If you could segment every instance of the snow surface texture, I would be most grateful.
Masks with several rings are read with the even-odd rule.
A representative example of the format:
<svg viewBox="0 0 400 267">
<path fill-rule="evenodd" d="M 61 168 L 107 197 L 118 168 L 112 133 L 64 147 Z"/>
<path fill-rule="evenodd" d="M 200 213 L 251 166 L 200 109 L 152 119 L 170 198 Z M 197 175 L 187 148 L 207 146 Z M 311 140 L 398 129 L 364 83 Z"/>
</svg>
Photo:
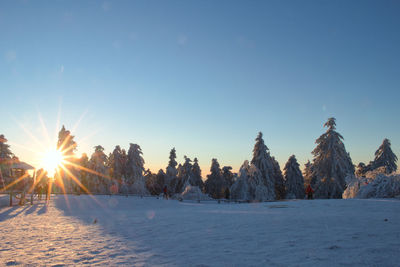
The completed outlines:
<svg viewBox="0 0 400 267">
<path fill-rule="evenodd" d="M 68 196 L 69 206 L 63 196 L 54 196 L 48 207 L 41 202 L 32 206 L 17 207 L 4 207 L 0 209 L 0 266 L 9 265 L 81 265 L 85 264 L 107 266 L 121 265 L 136 266 L 342 266 L 398 266 L 400 251 L 400 201 L 392 199 L 381 200 L 369 199 L 292 201 L 244 204 L 187 201 L 183 202 L 146 197 L 96 196 L 94 200 L 89 196 Z M 7 195 L 1 195 L 0 200 L 2 204 L 7 203 Z"/>
</svg>

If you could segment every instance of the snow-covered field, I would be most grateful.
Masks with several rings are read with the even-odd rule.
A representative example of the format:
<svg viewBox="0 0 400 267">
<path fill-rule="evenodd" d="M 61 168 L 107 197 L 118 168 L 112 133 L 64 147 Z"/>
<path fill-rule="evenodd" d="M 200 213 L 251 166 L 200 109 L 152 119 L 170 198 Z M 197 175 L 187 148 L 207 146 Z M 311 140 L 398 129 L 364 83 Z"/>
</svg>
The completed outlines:
<svg viewBox="0 0 400 267">
<path fill-rule="evenodd" d="M 0 201 L 3 206 L 0 210 L 0 265 L 88 265 L 171 266 L 372 266 L 400 266 L 400 201 L 391 199 L 381 200 L 372 199 L 364 200 L 325 200 L 273 202 L 252 204 L 219 203 L 212 201 L 198 203 L 163 199 L 114 196 L 96 196 L 94 200 L 88 196 L 68 196 L 68 202 L 61 196 L 54 197 L 49 206 L 39 203 L 22 207 L 4 207 L 8 202 L 7 196 L 2 195 Z"/>
</svg>

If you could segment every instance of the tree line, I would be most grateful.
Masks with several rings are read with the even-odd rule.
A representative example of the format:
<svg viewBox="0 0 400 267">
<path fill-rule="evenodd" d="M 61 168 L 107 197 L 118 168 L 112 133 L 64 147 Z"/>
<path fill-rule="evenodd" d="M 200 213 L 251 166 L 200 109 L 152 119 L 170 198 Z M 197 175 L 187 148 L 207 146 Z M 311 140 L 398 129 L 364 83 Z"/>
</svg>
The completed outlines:
<svg viewBox="0 0 400 267">
<path fill-rule="evenodd" d="M 271 154 L 265 143 L 261 131 L 256 138 L 251 161 L 244 161 L 237 174 L 232 172 L 232 167 L 228 166 L 221 167 L 217 159 L 211 159 L 210 174 L 203 179 L 197 158 L 191 159 L 185 155 L 183 164 L 178 164 L 176 157 L 176 151 L 173 147 L 169 154 L 169 162 L 165 169 L 160 169 L 157 173 L 153 173 L 144 167 L 143 153 L 139 145 L 131 143 L 127 151 L 118 145 L 107 156 L 102 145 L 94 146 L 94 151 L 90 157 L 84 153 L 79 159 L 75 155 L 77 145 L 71 133 L 63 126 L 58 135 L 57 148 L 63 151 L 68 165 L 58 171 L 56 179 L 66 193 L 79 193 L 160 195 L 166 186 L 169 195 L 175 195 L 182 194 L 188 186 L 197 188 L 203 193 L 215 199 L 223 198 L 254 201 L 264 201 L 282 199 L 302 199 L 305 195 L 305 187 L 310 184 L 315 192 L 315 198 L 341 198 L 344 191 L 348 186 L 347 182 L 356 176 L 363 176 L 367 172 L 379 169 L 386 173 L 397 171 L 397 158 L 391 149 L 391 144 L 388 139 L 384 139 L 382 144 L 375 153 L 375 159 L 367 164 L 359 163 L 356 169 L 352 162 L 350 155 L 345 148 L 343 136 L 336 131 L 336 118 L 329 118 L 324 125 L 327 129 L 316 141 L 316 147 L 312 152 L 313 160 L 306 163 L 303 173 L 294 154 L 290 157 L 284 167 L 282 172 L 278 162 Z M 3 162 L 2 167 L 3 173 L 7 173 L 7 165 L 3 163 L 13 157 L 6 139 L 2 134 L 0 140 L 0 158 Z M 45 171 L 41 170 L 43 178 Z"/>
</svg>

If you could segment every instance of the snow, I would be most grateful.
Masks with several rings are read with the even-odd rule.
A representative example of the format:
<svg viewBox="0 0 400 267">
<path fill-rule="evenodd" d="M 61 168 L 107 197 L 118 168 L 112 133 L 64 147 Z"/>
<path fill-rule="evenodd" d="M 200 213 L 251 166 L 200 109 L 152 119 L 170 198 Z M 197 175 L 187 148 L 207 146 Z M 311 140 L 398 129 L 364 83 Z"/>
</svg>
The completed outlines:
<svg viewBox="0 0 400 267">
<path fill-rule="evenodd" d="M 167 266 L 337 266 L 341 265 L 354 266 L 398 266 L 398 256 L 400 252 L 400 201 L 395 199 L 354 199 L 306 200 L 237 204 L 212 201 L 182 201 L 159 199 L 151 197 L 99 196 L 92 197 L 84 195 L 78 196 L 68 195 L 68 203 L 62 195 L 53 197 L 47 207 L 43 201 L 32 205 L 7 207 L 8 195 L 0 195 L 0 226 L 0 265 L 77 265 L 88 264 L 92 265 Z"/>
</svg>

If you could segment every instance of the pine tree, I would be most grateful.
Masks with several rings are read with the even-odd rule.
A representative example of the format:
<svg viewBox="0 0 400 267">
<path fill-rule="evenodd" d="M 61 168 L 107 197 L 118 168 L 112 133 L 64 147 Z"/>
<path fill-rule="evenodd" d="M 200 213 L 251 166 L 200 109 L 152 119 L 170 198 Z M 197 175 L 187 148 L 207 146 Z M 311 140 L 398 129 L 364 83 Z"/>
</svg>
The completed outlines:
<svg viewBox="0 0 400 267">
<path fill-rule="evenodd" d="M 342 135 L 335 131 L 336 127 L 335 118 L 330 118 L 323 126 L 328 128 L 326 132 L 319 137 L 316 141 L 317 146 L 312 153 L 314 155 L 313 164 L 313 176 L 315 176 L 315 182 L 312 187 L 315 188 L 315 198 L 342 198 L 343 193 L 346 188 L 346 183 L 345 178 L 349 175 L 354 175 L 354 166 L 352 163 L 350 156 L 346 151 L 344 144 Z"/>
<path fill-rule="evenodd" d="M 77 145 L 75 141 L 74 140 L 74 136 L 72 136 L 69 130 L 66 130 L 64 125 L 63 125 L 61 130 L 59 131 L 57 145 L 57 149 L 62 150 L 64 155 L 73 155 L 76 149 Z"/>
<path fill-rule="evenodd" d="M 111 176 L 119 183 L 121 183 L 122 178 L 124 170 L 124 165 L 123 154 L 121 149 L 119 145 L 118 144 L 110 155 L 109 160 L 109 167 L 110 167 L 112 171 L 112 175 Z"/>
<path fill-rule="evenodd" d="M 11 173 L 10 172 L 11 168 L 10 167 L 12 163 L 11 160 L 13 157 L 14 156 L 10 149 L 10 147 L 7 143 L 8 140 L 7 140 L 3 134 L 1 134 L 0 137 L 0 170 L 4 180 L 4 176 L 10 176 Z M 0 188 L 1 187 L 4 185 L 0 184 Z"/>
<path fill-rule="evenodd" d="M 104 152 L 104 148 L 100 145 L 94 147 L 95 150 L 90 159 L 89 164 L 90 169 L 96 173 L 92 173 L 88 184 L 91 192 L 105 194 L 109 192 L 110 181 L 106 178 L 108 171 L 106 164 L 107 164 L 107 157 Z"/>
<path fill-rule="evenodd" d="M 315 179 L 312 183 L 313 178 L 312 174 L 313 172 L 313 168 L 311 162 L 310 163 L 309 159 L 305 165 L 305 166 L 303 174 L 304 180 L 304 187 L 305 187 L 310 184 L 314 184 L 315 183 Z"/>
<path fill-rule="evenodd" d="M 186 184 L 194 185 L 192 184 L 195 183 L 191 180 L 193 179 L 192 168 L 191 159 L 186 156 L 184 156 L 185 161 L 183 165 L 182 166 L 178 168 L 178 173 L 176 185 L 175 189 L 175 193 L 182 193 Z"/>
<path fill-rule="evenodd" d="M 144 170 L 144 160 L 142 156 L 142 152 L 140 146 L 136 144 L 131 143 L 128 152 L 126 169 L 126 173 L 128 181 L 128 186 L 130 187 L 130 191 L 134 194 L 147 195 L 148 192 L 145 186 L 145 180 L 143 174 Z"/>
<path fill-rule="evenodd" d="M 380 167 L 385 167 L 385 174 L 389 174 L 396 171 L 397 169 L 397 157 L 393 152 L 391 148 L 391 141 L 385 138 L 382 143 L 381 145 L 375 153 L 375 158 L 372 164 L 372 170 L 374 170 Z"/>
<path fill-rule="evenodd" d="M 74 136 L 72 136 L 70 131 L 65 129 L 64 124 L 58 134 L 57 147 L 58 150 L 62 151 L 62 154 L 70 160 L 68 161 L 73 161 L 75 150 L 76 152 L 77 145 L 74 140 Z M 77 188 L 79 188 L 75 182 L 70 176 L 70 174 L 62 169 L 60 169 L 59 172 L 60 177 L 63 181 L 64 187 L 66 192 L 69 193 L 76 192 Z M 79 170 L 69 166 L 68 169 L 71 174 L 77 176 Z"/>
<path fill-rule="evenodd" d="M 191 184 L 194 186 L 198 186 L 202 192 L 204 189 L 204 183 L 202 179 L 200 166 L 199 166 L 197 158 L 194 158 L 194 162 L 192 168 L 192 175 Z"/>
<path fill-rule="evenodd" d="M 159 184 L 158 181 L 158 175 L 154 173 L 151 172 L 148 168 L 145 172 L 145 179 L 146 187 L 150 194 L 153 195 L 159 195 L 162 191 L 162 184 Z"/>
<path fill-rule="evenodd" d="M 284 168 L 284 173 L 286 192 L 286 198 L 291 199 L 303 199 L 305 195 L 304 184 L 304 179 L 299 167 L 299 165 L 295 156 L 296 155 L 292 155 L 289 159 Z"/>
<path fill-rule="evenodd" d="M 168 165 L 166 169 L 165 182 L 165 186 L 167 186 L 169 196 L 175 194 L 175 185 L 173 184 L 175 181 L 178 173 L 176 168 L 177 164 L 176 159 L 176 151 L 174 147 L 170 152 L 169 161 Z"/>
<path fill-rule="evenodd" d="M 78 174 L 78 175 L 83 186 L 90 192 L 89 182 L 90 178 L 89 172 L 83 169 L 79 169 Z M 82 167 L 87 169 L 90 168 L 89 164 L 89 160 L 87 154 L 85 153 L 83 153 L 81 157 L 78 161 L 78 165 Z M 81 191 L 82 193 L 82 190 Z"/>
<path fill-rule="evenodd" d="M 205 182 L 205 193 L 206 193 L 213 198 L 217 199 L 224 198 L 225 196 L 225 192 L 228 187 L 222 176 L 222 172 L 219 165 L 218 160 L 214 158 L 212 162 L 209 175 L 207 175 L 207 179 Z"/>
<path fill-rule="evenodd" d="M 222 173 L 223 179 L 224 179 L 226 183 L 229 188 L 233 185 L 234 181 L 234 175 L 231 170 L 232 170 L 232 167 L 230 166 L 224 166 L 222 169 Z"/>
<path fill-rule="evenodd" d="M 230 190 L 230 198 L 236 200 L 259 201 L 263 201 L 274 200 L 275 196 L 274 187 L 267 187 L 264 183 L 264 178 L 261 172 L 255 165 L 256 164 L 251 164 L 246 160 L 241 167 L 239 171 L 239 177 L 231 187 Z"/>
<path fill-rule="evenodd" d="M 272 197 L 274 200 L 278 194 L 275 193 L 279 192 L 278 188 L 280 188 L 280 177 L 276 178 L 276 174 L 274 170 L 277 166 L 274 166 L 274 162 L 269 153 L 269 148 L 265 145 L 262 132 L 259 132 L 258 136 L 257 136 L 253 151 L 253 158 L 251 163 L 255 165 L 261 173 L 263 180 L 265 186 L 269 188 L 274 188 Z M 278 182 L 274 181 L 278 179 Z"/>
<path fill-rule="evenodd" d="M 271 157 L 272 162 L 273 166 L 273 175 L 275 183 L 275 191 L 276 199 L 284 199 L 286 194 L 285 189 L 285 184 L 283 175 L 278 162 L 274 157 Z"/>
</svg>

